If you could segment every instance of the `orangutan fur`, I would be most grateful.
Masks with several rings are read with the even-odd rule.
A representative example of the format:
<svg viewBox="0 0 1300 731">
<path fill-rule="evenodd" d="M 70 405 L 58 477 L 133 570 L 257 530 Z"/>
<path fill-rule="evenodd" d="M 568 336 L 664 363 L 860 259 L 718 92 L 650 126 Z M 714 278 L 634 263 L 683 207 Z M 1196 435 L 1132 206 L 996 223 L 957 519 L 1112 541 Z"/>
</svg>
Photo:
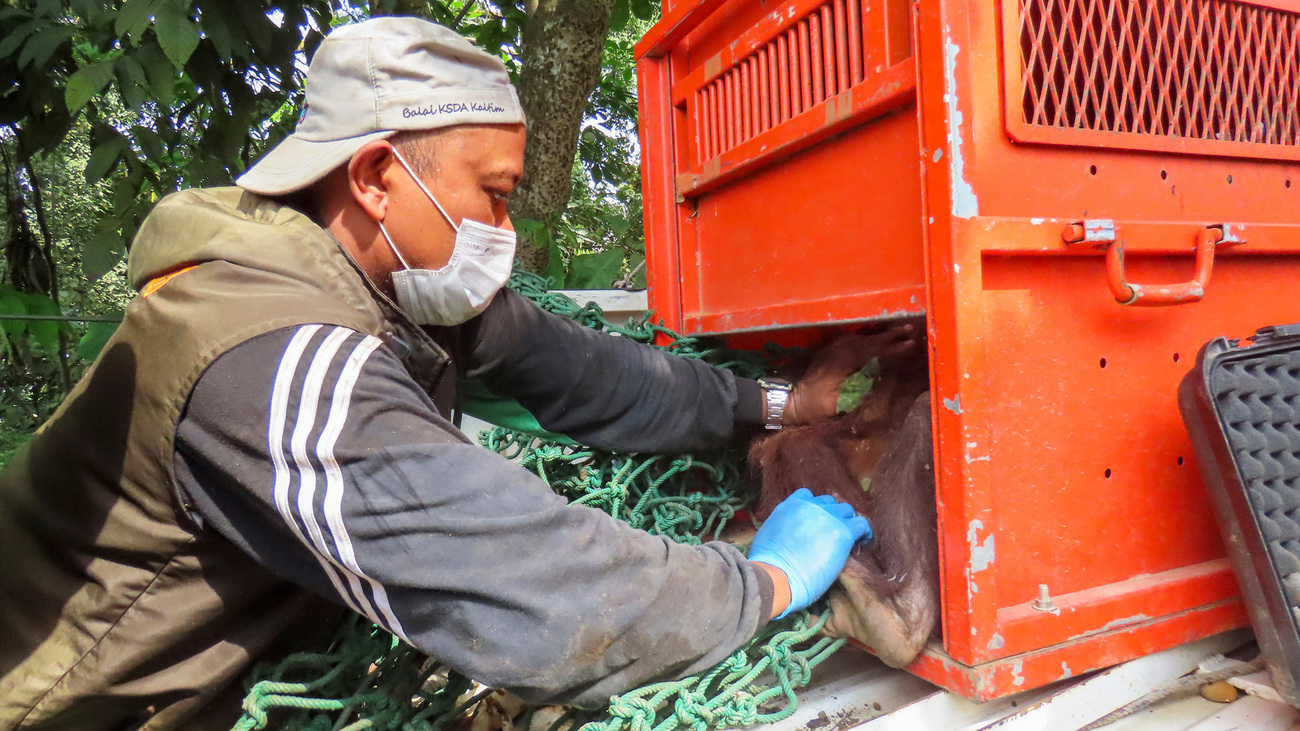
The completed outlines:
<svg viewBox="0 0 1300 731">
<path fill-rule="evenodd" d="M 762 484 L 758 516 L 764 519 L 778 503 L 802 486 L 817 494 L 828 494 L 850 505 L 871 523 L 874 538 L 869 544 L 855 548 L 831 595 L 831 614 L 826 633 L 860 640 L 891 666 L 902 667 L 912 662 L 937 629 L 940 612 L 938 588 L 937 534 L 928 379 L 924 359 L 916 355 L 881 362 L 882 371 L 868 395 L 854 412 L 812 426 L 787 428 L 751 447 L 749 462 L 761 471 Z"/>
</svg>

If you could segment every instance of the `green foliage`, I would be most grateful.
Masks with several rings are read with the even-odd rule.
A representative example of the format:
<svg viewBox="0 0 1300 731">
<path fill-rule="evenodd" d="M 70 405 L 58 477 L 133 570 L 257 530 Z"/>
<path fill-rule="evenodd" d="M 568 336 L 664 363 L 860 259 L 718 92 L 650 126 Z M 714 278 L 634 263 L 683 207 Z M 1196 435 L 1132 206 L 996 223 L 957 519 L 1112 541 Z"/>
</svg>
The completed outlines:
<svg viewBox="0 0 1300 731">
<path fill-rule="evenodd" d="M 22 428 L 12 428 L 5 424 L 0 422 L 0 470 L 8 465 L 17 451 L 28 442 L 31 435 L 30 430 Z"/>
<path fill-rule="evenodd" d="M 102 275 L 125 251 L 137 227 L 154 202 L 168 192 L 183 187 L 230 183 L 258 154 L 288 131 L 298 115 L 275 113 L 299 104 L 302 73 L 300 52 L 313 50 L 333 16 L 329 0 L 311 0 L 279 5 L 267 0 L 17 0 L 0 12 L 0 82 L 6 87 L 0 121 L 21 160 L 55 151 L 80 127 L 88 131 L 91 152 L 83 170 L 87 185 L 111 179 L 112 195 L 94 236 L 84 240 L 88 275 Z"/>
<path fill-rule="evenodd" d="M 841 384 L 837 397 L 836 413 L 847 413 L 856 409 L 871 392 L 875 381 L 880 376 L 880 363 L 878 358 L 872 358 L 862 369 L 846 378 Z"/>
<path fill-rule="evenodd" d="M 97 359 L 99 355 L 117 329 L 118 325 L 112 322 L 95 321 L 87 324 L 85 332 L 78 342 L 76 353 L 80 358 L 87 362 L 92 362 Z"/>
<path fill-rule="evenodd" d="M 76 333 L 69 324 L 55 320 L 15 319 L 30 316 L 58 318 L 60 314 L 59 306 L 45 295 L 21 292 L 8 285 L 0 285 L 0 365 L 4 378 L 0 390 L 0 430 L 9 429 L 27 433 L 52 413 L 63 396 L 60 368 L 62 360 L 61 337 Z"/>
<path fill-rule="evenodd" d="M 568 273 L 564 283 L 565 287 L 571 289 L 589 289 L 606 287 L 616 279 L 623 269 L 624 251 L 612 249 L 602 252 L 576 255 L 570 260 Z"/>
</svg>

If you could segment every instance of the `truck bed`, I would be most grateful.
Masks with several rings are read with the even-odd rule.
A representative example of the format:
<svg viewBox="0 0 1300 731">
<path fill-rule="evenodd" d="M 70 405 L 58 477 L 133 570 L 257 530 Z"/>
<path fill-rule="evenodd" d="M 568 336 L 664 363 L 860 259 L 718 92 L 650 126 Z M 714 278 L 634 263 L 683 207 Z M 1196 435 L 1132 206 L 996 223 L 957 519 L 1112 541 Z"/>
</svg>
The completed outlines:
<svg viewBox="0 0 1300 731">
<path fill-rule="evenodd" d="M 817 668 L 812 685 L 800 693 L 800 708 L 789 720 L 769 725 L 765 731 L 1068 731 L 1080 728 L 1196 668 L 1197 664 L 1212 655 L 1232 650 L 1250 639 L 1249 632 L 1234 631 L 1145 657 L 1108 670 L 979 704 L 899 670 L 890 668 L 863 651 L 846 648 Z M 1300 726 L 1300 712 L 1282 703 L 1246 694 L 1230 704 L 1213 703 L 1196 693 L 1162 700 L 1104 728 L 1110 731 L 1286 731 Z"/>
</svg>

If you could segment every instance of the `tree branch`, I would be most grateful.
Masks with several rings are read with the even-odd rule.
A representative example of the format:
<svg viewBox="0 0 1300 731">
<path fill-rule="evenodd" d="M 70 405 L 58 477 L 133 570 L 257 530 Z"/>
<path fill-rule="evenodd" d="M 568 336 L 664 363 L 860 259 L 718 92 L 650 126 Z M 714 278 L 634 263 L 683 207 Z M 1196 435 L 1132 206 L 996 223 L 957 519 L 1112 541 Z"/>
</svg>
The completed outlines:
<svg viewBox="0 0 1300 731">
<path fill-rule="evenodd" d="M 477 0 L 466 0 L 466 1 L 452 23 L 452 29 L 457 30 L 470 11 L 475 7 Z"/>
</svg>

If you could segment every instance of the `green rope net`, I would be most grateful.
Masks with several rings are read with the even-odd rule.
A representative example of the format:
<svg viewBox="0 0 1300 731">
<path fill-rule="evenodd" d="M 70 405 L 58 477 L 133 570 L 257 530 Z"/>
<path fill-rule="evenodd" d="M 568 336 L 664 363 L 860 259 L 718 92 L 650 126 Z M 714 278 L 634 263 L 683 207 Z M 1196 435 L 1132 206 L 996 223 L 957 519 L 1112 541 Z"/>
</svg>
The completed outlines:
<svg viewBox="0 0 1300 731">
<path fill-rule="evenodd" d="M 237 730 L 278 729 L 297 731 L 438 731 L 463 722 L 467 711 L 491 692 L 426 656 L 370 623 L 355 616 L 343 624 L 326 653 L 300 653 L 253 669 Z M 481 435 L 482 444 L 529 469 L 569 500 L 604 511 L 640 529 L 690 545 L 719 538 L 723 529 L 753 497 L 743 478 L 743 455 L 729 450 L 707 455 L 628 455 L 563 443 L 497 426 Z M 767 625 L 760 634 L 706 674 L 653 684 L 613 698 L 603 711 L 570 711 L 539 731 L 665 731 L 744 727 L 788 718 L 797 709 L 796 689 L 808 683 L 813 669 L 845 643 L 817 636 L 826 617 L 815 623 L 807 612 Z M 547 279 L 518 272 L 509 285 L 547 310 L 590 327 L 649 344 L 661 333 L 671 342 L 665 349 L 685 357 L 698 358 L 748 377 L 759 377 L 780 351 L 761 355 L 718 347 L 708 341 L 680 336 L 651 321 L 648 314 L 622 325 L 613 325 L 595 303 L 583 305 L 549 289 Z M 530 718 L 522 718 L 514 727 L 528 731 Z"/>
</svg>

